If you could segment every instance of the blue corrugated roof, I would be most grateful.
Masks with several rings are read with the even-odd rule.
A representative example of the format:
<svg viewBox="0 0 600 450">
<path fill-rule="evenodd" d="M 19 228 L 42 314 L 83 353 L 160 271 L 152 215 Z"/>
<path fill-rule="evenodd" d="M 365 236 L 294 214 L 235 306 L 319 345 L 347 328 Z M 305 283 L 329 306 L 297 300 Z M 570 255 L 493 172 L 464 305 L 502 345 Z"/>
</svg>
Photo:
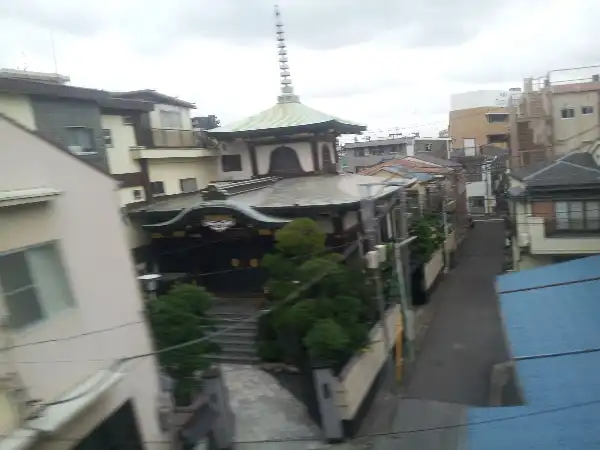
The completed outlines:
<svg viewBox="0 0 600 450">
<path fill-rule="evenodd" d="M 600 427 L 598 423 L 600 416 L 600 352 L 545 358 L 516 362 L 518 375 L 528 404 L 524 406 L 500 408 L 474 408 L 469 411 L 468 450 L 584 450 L 600 448 Z M 589 403 L 598 399 L 598 403 Z"/>
<path fill-rule="evenodd" d="M 600 280 L 510 293 L 500 295 L 500 307 L 513 358 L 518 358 L 577 351 L 600 347 Z"/>
<path fill-rule="evenodd" d="M 469 413 L 469 450 L 542 449 L 547 450 L 570 449 L 584 450 L 600 448 L 600 427 L 598 423 L 600 412 L 600 351 L 593 351 L 600 348 L 600 280 L 550 287 L 544 285 L 584 280 L 600 275 L 600 255 L 502 276 L 498 278 L 499 300 L 507 337 L 515 362 L 516 373 L 525 399 L 525 406 L 501 408 L 472 408 Z M 501 293 L 518 289 L 532 289 L 518 292 Z"/>
<path fill-rule="evenodd" d="M 560 283 L 579 280 L 585 278 L 600 276 L 600 255 L 597 255 L 570 261 L 518 272 L 502 275 L 497 278 L 497 288 L 499 293 L 512 290 L 521 289 L 526 289 L 553 283 Z"/>
</svg>

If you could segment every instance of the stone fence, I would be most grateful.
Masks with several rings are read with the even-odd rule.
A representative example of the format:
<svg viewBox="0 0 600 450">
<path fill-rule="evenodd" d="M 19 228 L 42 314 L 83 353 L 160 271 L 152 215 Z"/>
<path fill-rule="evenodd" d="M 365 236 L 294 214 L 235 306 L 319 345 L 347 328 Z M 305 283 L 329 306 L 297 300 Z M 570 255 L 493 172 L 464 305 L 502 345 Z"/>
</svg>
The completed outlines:
<svg viewBox="0 0 600 450">
<path fill-rule="evenodd" d="M 332 427 L 338 430 L 344 429 L 342 435 L 349 436 L 354 435 L 376 391 L 387 356 L 381 323 L 377 323 L 372 329 L 369 336 L 371 344 L 351 359 L 342 370 L 338 376 L 334 376 L 329 369 L 318 369 L 314 371 L 317 390 L 326 386 L 326 390 L 332 392 L 331 396 L 318 393 L 322 422 L 322 427 L 329 437 L 334 437 L 326 430 Z M 385 320 L 393 346 L 401 348 L 402 336 L 402 318 L 399 305 L 394 305 L 387 310 Z M 401 365 L 402 361 L 396 360 L 396 366 Z M 400 356 L 400 350 L 394 354 Z"/>
</svg>

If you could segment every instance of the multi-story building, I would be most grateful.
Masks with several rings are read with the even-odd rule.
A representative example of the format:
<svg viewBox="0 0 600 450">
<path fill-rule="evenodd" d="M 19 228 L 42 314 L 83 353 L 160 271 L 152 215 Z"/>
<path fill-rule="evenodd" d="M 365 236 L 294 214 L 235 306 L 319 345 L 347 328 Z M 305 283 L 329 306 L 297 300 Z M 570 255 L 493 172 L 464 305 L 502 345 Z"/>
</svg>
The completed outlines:
<svg viewBox="0 0 600 450">
<path fill-rule="evenodd" d="M 218 152 L 210 140 L 201 136 L 193 128 L 190 112 L 196 105 L 149 89 L 136 91 L 113 93 L 119 98 L 150 102 L 153 106 L 153 110 L 141 115 L 139 123 L 133 125 L 138 148 L 131 149 L 132 157 L 139 165 L 149 183 L 149 194 L 153 196 L 170 195 L 195 191 L 204 187 L 211 181 L 216 181 Z"/>
<path fill-rule="evenodd" d="M 343 150 L 345 154 L 344 162 L 347 166 L 347 170 L 351 172 L 359 172 L 365 168 L 378 164 L 383 161 L 408 156 L 413 156 L 417 153 L 428 153 L 440 158 L 447 158 L 450 150 L 450 138 L 442 138 L 406 136 L 407 137 L 396 137 L 388 139 L 370 140 L 366 140 L 361 142 L 347 143 Z"/>
<path fill-rule="evenodd" d="M 54 74 L 45 74 L 3 69 L 0 73 L 0 111 L 18 122 L 47 136 L 68 147 L 73 153 L 108 170 L 120 183 L 120 196 L 122 205 L 144 200 L 150 196 L 181 193 L 199 189 L 214 181 L 217 168 L 218 153 L 209 139 L 204 139 L 193 129 L 190 112 L 196 106 L 191 103 L 150 90 L 115 93 L 67 85 L 69 78 Z"/>
<path fill-rule="evenodd" d="M 524 80 L 523 96 L 516 102 L 511 119 L 511 156 L 511 164 L 515 167 L 521 167 L 539 161 L 557 158 L 571 151 L 584 147 L 588 144 L 597 140 L 600 136 L 600 65 L 580 68 L 554 70 L 539 78 L 528 78 Z"/>
<path fill-rule="evenodd" d="M 143 303 L 122 226 L 123 219 L 117 208 L 117 182 L 101 169 L 61 148 L 32 130 L 5 116 L 0 115 L 0 304 L 2 352 L 0 359 L 1 449 L 170 449 L 170 432 L 159 423 L 161 385 L 155 357 L 149 356 L 125 362 L 127 357 L 152 354 L 152 344 L 143 315 Z"/>
<path fill-rule="evenodd" d="M 509 206 L 510 210 L 513 259 L 513 267 L 516 271 L 592 254 L 600 253 L 600 142 L 596 142 L 583 149 L 564 156 L 555 161 L 538 163 L 521 168 L 514 168 L 510 172 Z"/>
<path fill-rule="evenodd" d="M 489 214 L 496 211 L 498 200 L 502 198 L 502 194 L 505 189 L 503 183 L 507 169 L 508 153 L 508 149 L 501 148 L 491 145 L 480 146 L 478 155 L 465 156 L 462 148 L 452 152 L 451 159 L 461 164 L 464 170 L 466 181 L 466 186 L 469 214 Z"/>
<path fill-rule="evenodd" d="M 461 149 L 465 156 L 475 156 L 480 154 L 480 146 L 491 144 L 501 147 L 507 148 L 509 141 L 509 99 L 520 95 L 520 89 L 516 88 L 508 91 L 504 90 L 485 90 L 453 94 L 451 98 L 451 106 L 449 116 L 449 125 L 448 132 L 451 139 L 453 149 Z"/>
<path fill-rule="evenodd" d="M 106 170 L 119 182 L 118 188 L 121 207 L 148 200 L 152 197 L 194 191 L 217 179 L 218 152 L 212 141 L 193 129 L 189 112 L 196 106 L 188 102 L 150 90 L 116 93 L 67 85 L 68 77 L 57 75 L 0 69 L 0 112 L 68 148 L 73 154 Z M 133 220 L 129 220 L 126 227 L 130 245 L 138 261 L 142 261 L 147 236 Z"/>
</svg>

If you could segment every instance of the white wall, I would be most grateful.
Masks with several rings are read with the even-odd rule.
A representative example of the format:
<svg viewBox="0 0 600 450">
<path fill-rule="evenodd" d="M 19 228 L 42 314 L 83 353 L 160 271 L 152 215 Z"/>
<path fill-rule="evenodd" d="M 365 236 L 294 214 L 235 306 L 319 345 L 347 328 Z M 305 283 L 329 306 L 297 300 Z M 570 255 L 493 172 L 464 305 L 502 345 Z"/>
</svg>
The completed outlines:
<svg viewBox="0 0 600 450">
<path fill-rule="evenodd" d="M 182 127 L 181 129 L 189 130 L 193 129 L 191 121 L 190 109 L 182 107 L 170 105 L 160 104 L 155 104 L 154 110 L 150 112 L 150 122 L 151 128 L 155 128 L 159 129 L 166 128 L 160 121 L 160 111 L 175 111 L 179 113 L 181 117 Z"/>
<path fill-rule="evenodd" d="M 2 92 L 0 92 L 0 112 L 10 118 L 31 129 L 36 129 L 35 119 L 32 106 L 28 97 L 23 95 L 18 95 Z"/>
<path fill-rule="evenodd" d="M 511 92 L 507 90 L 478 90 L 480 91 L 475 91 L 453 94 L 451 95 L 450 102 L 450 110 L 454 111 L 466 109 L 485 107 L 504 107 L 508 106 L 508 101 L 511 96 L 516 96 L 521 95 L 517 92 Z"/>
<path fill-rule="evenodd" d="M 237 140 L 233 142 L 221 143 L 222 155 L 230 155 L 237 154 L 241 155 L 242 165 L 242 170 L 233 172 L 223 172 L 220 163 L 217 172 L 219 181 L 233 180 L 242 180 L 252 178 L 252 168 L 249 150 L 243 141 Z M 315 170 L 312 157 L 311 145 L 307 142 L 294 142 L 285 144 L 285 146 L 295 149 L 301 166 L 304 171 L 310 172 Z M 256 149 L 257 167 L 259 175 L 266 175 L 270 168 L 270 160 L 272 151 L 278 147 L 283 146 L 280 144 L 270 144 L 266 145 L 257 145 Z M 317 143 L 319 163 L 322 169 L 323 160 L 322 155 L 323 146 L 327 145 L 331 154 L 331 161 L 335 163 L 335 156 L 332 144 L 324 141 Z"/>
<path fill-rule="evenodd" d="M 217 157 L 205 157 L 197 159 L 186 158 L 178 159 L 173 158 L 148 160 L 148 168 L 150 181 L 163 181 L 166 195 L 182 193 L 179 180 L 187 178 L 196 178 L 198 189 L 202 189 L 210 182 L 216 180 L 218 159 Z"/>
<path fill-rule="evenodd" d="M 137 145 L 135 134 L 134 127 L 123 123 L 123 116 L 117 115 L 101 115 L 101 125 L 103 129 L 107 129 L 111 131 L 113 146 L 106 149 L 110 171 L 113 174 L 120 174 L 140 172 L 140 167 L 137 161 L 132 158 L 130 148 Z"/>
<path fill-rule="evenodd" d="M 0 119 L 0 135 L 4 139 L 0 157 L 0 190 L 23 189 L 44 186 L 62 191 L 61 195 L 45 206 L 34 206 L 0 211 L 0 253 L 53 239 L 58 240 L 66 272 L 75 301 L 75 307 L 64 311 L 55 317 L 14 333 L 14 343 L 20 347 L 14 350 L 18 369 L 31 397 L 49 401 L 69 391 L 116 359 L 151 351 L 152 345 L 142 314 L 143 305 L 126 240 L 114 180 L 87 166 L 80 160 L 55 148 L 36 137 Z M 125 382 L 109 392 L 66 432 L 69 438 L 82 436 L 128 398 L 135 397 L 135 409 L 144 441 L 161 441 L 165 439 L 158 427 L 155 405 L 158 388 L 157 370 L 154 358 L 143 358 L 129 366 Z M 90 334 L 73 339 L 51 341 L 127 324 L 132 324 L 103 333 Z M 48 340 L 47 344 L 31 345 L 26 344 Z M 147 448 L 164 448 L 163 444 Z M 62 441 L 60 448 L 68 448 Z"/>
</svg>

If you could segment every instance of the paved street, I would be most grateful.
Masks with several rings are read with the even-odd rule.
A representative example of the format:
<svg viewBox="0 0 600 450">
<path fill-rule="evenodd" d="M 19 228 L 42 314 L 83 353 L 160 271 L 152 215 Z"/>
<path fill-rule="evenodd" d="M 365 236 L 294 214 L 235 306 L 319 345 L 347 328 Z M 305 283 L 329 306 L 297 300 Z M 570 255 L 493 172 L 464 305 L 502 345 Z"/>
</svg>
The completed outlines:
<svg viewBox="0 0 600 450">
<path fill-rule="evenodd" d="M 460 248 L 459 262 L 456 268 L 448 273 L 433 295 L 430 306 L 435 312 L 422 344 L 422 350 L 409 375 L 405 395 L 409 397 L 472 405 L 487 405 L 489 397 L 489 383 L 492 365 L 507 360 L 507 352 L 504 342 L 494 286 L 495 278 L 502 270 L 504 233 L 502 222 L 478 222 Z"/>
<path fill-rule="evenodd" d="M 461 245 L 457 267 L 444 277 L 421 316 L 428 317 L 428 328 L 421 343 L 420 355 L 409 369 L 402 393 L 395 398 L 383 392 L 377 397 L 361 429 L 361 434 L 385 433 L 428 428 L 464 423 L 465 405 L 488 405 L 492 365 L 507 359 L 494 288 L 495 276 L 501 271 L 503 256 L 503 222 L 477 222 L 476 226 Z M 448 449 L 459 446 L 463 427 L 437 433 L 414 433 L 369 439 L 373 448 L 382 449 L 395 448 L 401 442 L 405 449 Z M 363 441 L 349 448 L 362 448 Z"/>
</svg>

